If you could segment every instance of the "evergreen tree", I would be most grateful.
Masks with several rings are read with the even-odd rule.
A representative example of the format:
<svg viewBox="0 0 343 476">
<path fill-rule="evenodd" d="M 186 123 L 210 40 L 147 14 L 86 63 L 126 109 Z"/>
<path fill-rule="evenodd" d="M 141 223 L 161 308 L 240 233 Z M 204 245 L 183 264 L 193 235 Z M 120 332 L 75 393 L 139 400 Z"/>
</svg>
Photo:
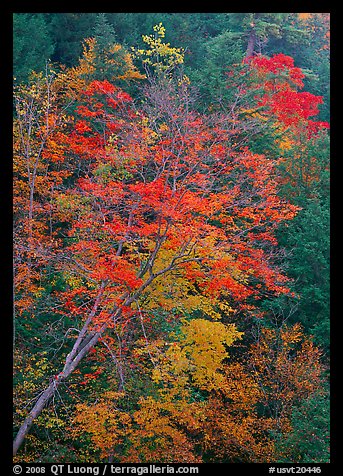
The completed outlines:
<svg viewBox="0 0 343 476">
<path fill-rule="evenodd" d="M 96 18 L 96 15 L 84 13 L 54 13 L 46 15 L 53 40 L 56 45 L 52 60 L 58 63 L 63 64 L 69 67 L 75 65 L 82 53 L 82 43 L 84 39 L 93 36 L 93 30 Z"/>
<path fill-rule="evenodd" d="M 52 57 L 54 50 L 54 46 L 50 35 L 48 26 L 44 18 L 41 14 L 20 13 L 15 13 L 13 17 L 13 74 L 19 82 L 27 81 L 30 71 L 40 71 L 44 70 L 47 61 Z"/>
<path fill-rule="evenodd" d="M 292 430 L 288 435 L 277 443 L 278 449 L 281 454 L 279 462 L 314 463 L 326 463 L 330 462 L 330 450 L 329 446 L 330 430 L 330 402 L 327 393 L 306 399 L 299 407 L 294 408 L 292 418 Z"/>
</svg>

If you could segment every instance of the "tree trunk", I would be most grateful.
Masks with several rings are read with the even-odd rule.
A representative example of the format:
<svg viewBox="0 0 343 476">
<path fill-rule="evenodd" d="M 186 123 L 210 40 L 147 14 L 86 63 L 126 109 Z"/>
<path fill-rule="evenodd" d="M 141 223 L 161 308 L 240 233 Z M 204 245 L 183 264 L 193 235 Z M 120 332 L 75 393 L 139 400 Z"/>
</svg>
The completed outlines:
<svg viewBox="0 0 343 476">
<path fill-rule="evenodd" d="M 108 325 L 104 325 L 101 330 L 92 336 L 71 361 L 69 358 L 70 354 L 67 356 L 66 363 L 62 372 L 53 378 L 53 380 L 47 388 L 43 392 L 21 426 L 17 434 L 13 444 L 13 455 L 14 457 L 23 442 L 31 427 L 33 422 L 40 414 L 45 406 L 49 401 L 62 381 L 66 379 L 73 371 L 77 366 L 81 360 L 98 341 L 107 326 Z"/>
<path fill-rule="evenodd" d="M 30 429 L 34 420 L 41 412 L 46 404 L 50 399 L 54 393 L 59 383 L 58 381 L 53 381 L 46 389 L 39 398 L 18 432 L 13 444 L 13 456 L 16 454 L 23 441 Z"/>
<path fill-rule="evenodd" d="M 96 299 L 93 308 L 85 322 L 83 327 L 78 336 L 71 351 L 67 356 L 65 362 L 62 372 L 55 376 L 49 386 L 43 392 L 21 426 L 14 441 L 13 448 L 13 456 L 16 454 L 29 431 L 35 418 L 39 416 L 43 409 L 55 392 L 60 383 L 70 375 L 90 349 L 94 347 L 107 328 L 110 322 L 104 324 L 97 332 L 89 332 L 89 326 L 98 308 L 106 282 L 102 282 Z M 122 306 L 129 306 L 138 299 L 141 294 L 151 283 L 157 277 L 164 274 L 174 268 L 177 259 L 183 258 L 187 245 L 182 251 L 171 260 L 170 264 L 161 270 L 154 274 L 150 268 L 150 275 L 144 283 L 131 295 L 128 294 L 122 298 L 124 299 Z M 122 312 L 122 308 L 118 307 L 113 311 L 112 318 L 112 322 L 117 320 L 120 316 Z M 162 243 L 158 242 L 149 261 L 153 262 Z M 141 277 L 148 271 L 144 269 L 140 274 Z"/>
<path fill-rule="evenodd" d="M 247 48 L 245 56 L 245 60 L 247 61 L 252 55 L 253 57 L 255 47 L 256 39 L 256 35 L 255 30 L 253 27 L 250 31 Z"/>
</svg>

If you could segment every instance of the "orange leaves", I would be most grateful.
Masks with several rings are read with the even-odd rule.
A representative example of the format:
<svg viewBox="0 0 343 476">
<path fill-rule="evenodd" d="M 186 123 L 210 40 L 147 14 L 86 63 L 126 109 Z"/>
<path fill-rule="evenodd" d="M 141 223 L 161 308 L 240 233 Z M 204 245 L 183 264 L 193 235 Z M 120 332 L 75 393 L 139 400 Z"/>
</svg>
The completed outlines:
<svg viewBox="0 0 343 476">
<path fill-rule="evenodd" d="M 43 283 L 47 278 L 47 269 L 55 258 L 60 242 L 55 226 L 57 220 L 55 200 L 59 189 L 70 174 L 66 167 L 67 157 L 67 137 L 65 132 L 70 120 L 57 100 L 62 89 L 53 81 L 53 73 L 47 68 L 47 76 L 39 75 L 34 76 L 29 84 L 16 86 L 14 93 L 15 102 L 13 164 L 14 178 L 13 182 L 14 224 L 14 243 L 15 303 L 17 312 L 21 314 L 26 309 L 30 312 L 39 302 L 45 289 Z"/>
<path fill-rule="evenodd" d="M 278 198 L 274 173 L 274 162 L 261 155 L 253 154 L 247 148 L 232 153 L 228 145 L 228 131 L 218 125 L 214 126 L 198 114 L 179 111 L 171 117 L 171 126 L 178 121 L 173 137 L 167 124 L 156 132 L 151 127 L 155 119 L 140 111 L 135 115 L 128 106 L 133 101 L 128 94 L 107 81 L 92 81 L 80 95 L 80 102 L 76 108 L 74 125 L 67 139 L 70 154 L 79 158 L 81 168 L 84 172 L 62 201 L 68 200 L 68 218 L 71 222 L 67 234 L 72 241 L 67 250 L 75 254 L 81 269 L 89 279 L 98 282 L 106 280 L 116 287 L 118 293 L 133 292 L 143 284 L 142 275 L 163 273 L 180 269 L 189 262 L 197 262 L 197 270 L 187 274 L 190 290 L 196 281 L 201 299 L 228 296 L 241 303 L 251 296 L 260 294 L 250 283 L 250 277 L 255 276 L 271 290 L 281 292 L 282 288 L 270 284 L 277 274 L 269 267 L 267 255 L 261 255 L 263 266 L 252 257 L 249 263 L 239 256 L 252 256 L 260 245 L 254 234 L 254 227 L 259 236 L 268 236 L 268 244 L 277 244 L 271 231 L 279 221 L 292 218 L 295 210 Z M 206 307 L 203 300 L 202 309 Z"/>
<path fill-rule="evenodd" d="M 307 397 L 321 388 L 321 379 L 323 368 L 320 362 L 321 351 L 314 346 L 310 338 L 304 336 L 300 325 L 296 324 L 291 327 L 284 327 L 278 330 L 272 329 L 263 329 L 259 341 L 251 347 L 249 363 L 256 372 L 256 380 L 262 388 L 267 389 L 264 404 L 269 406 L 270 410 L 275 417 L 288 417 L 291 406 L 299 400 Z"/>
<path fill-rule="evenodd" d="M 140 350 L 147 353 L 155 360 L 152 375 L 153 388 L 149 386 L 151 394 L 138 400 L 135 410 L 122 411 L 120 399 L 123 395 L 107 392 L 94 404 L 78 405 L 74 430 L 76 434 L 83 432 L 89 435 L 95 448 L 101 451 L 102 458 L 108 457 L 119 442 L 121 450 L 115 453 L 120 462 L 146 462 L 151 461 L 174 462 L 271 462 L 278 458 L 272 435 L 274 431 L 290 432 L 289 416 L 292 404 L 306 398 L 318 388 L 320 369 L 318 352 L 303 335 L 299 326 L 284 328 L 279 332 L 272 329 L 263 331 L 259 340 L 243 358 L 242 362 L 228 360 L 227 348 L 233 345 L 243 335 L 234 326 L 198 318 L 184 322 L 174 341 L 164 343 L 161 339 Z"/>
<path fill-rule="evenodd" d="M 115 406 L 116 399 L 121 397 L 121 393 L 110 392 L 106 392 L 102 397 L 99 402 L 89 406 L 86 404 L 78 404 L 77 407 L 78 412 L 73 421 L 74 425 L 73 432 L 75 436 L 81 433 L 87 432 L 90 436 L 92 442 L 101 452 L 101 457 L 104 458 L 112 454 L 116 446 L 121 443 L 126 435 L 130 432 L 131 424 L 131 419 L 129 415 Z"/>
<path fill-rule="evenodd" d="M 42 84 L 17 96 L 14 152 L 16 233 L 16 308 L 21 317 L 50 314 L 62 316 L 60 326 L 68 339 L 61 339 L 63 351 L 76 338 L 65 364 L 70 373 L 85 355 L 89 345 L 103 344 L 103 349 L 86 358 L 104 366 L 84 373 L 83 390 L 101 383 L 106 390 L 94 401 L 76 407 L 74 435 L 89 439 L 102 458 L 115 457 L 122 462 L 164 461 L 168 462 L 231 461 L 272 461 L 275 451 L 270 432 L 289 429 L 290 407 L 319 389 L 321 376 L 320 353 L 298 327 L 261 330 L 257 340 L 245 354 L 239 343 L 243 333 L 229 321 L 240 316 L 259 318 L 264 312 L 257 300 L 290 293 L 279 260 L 275 231 L 280 223 L 293 218 L 299 209 L 279 197 L 277 167 L 289 165 L 245 148 L 258 121 L 272 124 L 271 134 L 287 133 L 278 143 L 288 154 L 299 143 L 301 134 L 315 134 L 326 125 L 309 120 L 317 113 L 322 98 L 297 90 L 305 76 L 289 57 L 279 54 L 270 59 L 259 56 L 243 66 L 253 78 L 250 92 L 242 87 L 237 98 L 237 111 L 209 116 L 192 110 L 186 87 L 172 87 L 172 79 L 146 87 L 144 101 L 135 102 L 128 93 L 108 80 L 95 80 L 96 41 L 88 41 L 89 51 L 78 68 L 57 78 L 56 89 L 44 90 Z M 136 78 L 129 56 L 124 57 L 129 69 L 118 73 L 115 79 Z M 260 93 L 252 107 L 239 109 L 246 93 Z M 62 100 L 73 96 L 73 118 L 64 116 Z M 310 182 L 318 172 L 315 161 L 310 158 L 304 180 Z M 122 48 L 112 47 L 107 66 L 115 66 L 115 56 Z M 106 391 L 113 384 L 128 389 L 126 395 Z M 50 312 L 35 308 L 45 299 Z M 65 77 L 69 91 L 58 91 Z M 244 113 L 252 122 L 244 122 Z M 59 282 L 51 278 L 58 274 Z"/>
<path fill-rule="evenodd" d="M 134 420 L 138 427 L 134 430 L 130 436 L 131 447 L 130 456 L 123 457 L 122 462 L 132 462 L 132 458 L 135 462 L 149 462 L 154 461 L 171 462 L 199 462 L 202 460 L 194 453 L 195 446 L 181 426 L 187 424 L 190 432 L 193 420 L 195 424 L 194 413 L 197 409 L 196 405 L 192 406 L 193 414 L 189 409 L 187 404 L 182 398 L 178 405 L 174 405 L 168 397 L 162 398 L 158 401 L 151 397 L 140 399 L 140 409 L 134 413 Z"/>
<path fill-rule="evenodd" d="M 320 353 L 303 334 L 298 324 L 292 327 L 284 327 L 279 330 L 263 328 L 257 343 L 253 344 L 248 354 L 243 356 L 242 362 L 228 363 L 223 370 L 225 377 L 222 387 L 215 392 L 208 401 L 205 431 L 208 436 L 208 449 L 215 454 L 214 462 L 218 457 L 221 461 L 225 458 L 239 458 L 240 462 L 268 462 L 277 460 L 277 450 L 269 432 L 287 433 L 291 429 L 290 422 L 291 411 L 294 405 L 314 394 L 321 386 L 321 375 L 323 370 L 320 363 Z"/>
<path fill-rule="evenodd" d="M 59 75 L 57 81 L 61 82 L 65 85 L 67 96 L 74 98 L 78 98 L 81 90 L 87 88 L 88 84 L 100 77 L 104 76 L 105 69 L 108 77 L 111 81 L 124 81 L 126 82 L 144 79 L 144 75 L 141 74 L 133 64 L 132 55 L 124 50 L 123 46 L 116 44 L 104 50 L 100 48 L 95 38 L 86 38 L 83 43 L 83 52 L 82 56 L 79 60 L 79 64 Z M 108 87 L 104 92 L 111 91 L 111 87 Z"/>
<path fill-rule="evenodd" d="M 207 462 L 230 462 L 251 463 L 270 462 L 275 461 L 275 454 L 274 443 L 269 435 L 270 430 L 273 430 L 273 423 L 271 419 L 258 417 L 254 409 L 255 398 L 254 391 L 248 384 L 249 380 L 245 380 L 245 375 L 241 373 L 241 382 L 235 374 L 232 392 L 233 402 L 228 399 L 231 399 L 231 393 L 227 393 L 227 401 L 218 394 L 210 397 L 207 403 L 206 410 L 207 417 L 204 423 L 203 451 Z M 237 386 L 241 391 L 242 400 L 240 402 L 236 399 L 239 393 Z M 242 401 L 245 402 L 245 410 L 241 411 Z"/>
</svg>

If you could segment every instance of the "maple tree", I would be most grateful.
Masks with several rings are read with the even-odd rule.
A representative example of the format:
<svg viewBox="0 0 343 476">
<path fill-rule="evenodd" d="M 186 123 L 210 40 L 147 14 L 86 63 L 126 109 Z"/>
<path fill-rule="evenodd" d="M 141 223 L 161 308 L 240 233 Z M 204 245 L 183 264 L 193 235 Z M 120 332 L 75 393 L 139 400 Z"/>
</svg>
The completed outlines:
<svg viewBox="0 0 343 476">
<path fill-rule="evenodd" d="M 146 117 L 133 108 L 132 99 L 124 92 L 107 81 L 93 81 L 83 95 L 85 103 L 76 107 L 79 118 L 68 138 L 70 152 L 83 158 L 82 169 L 88 174 L 78 180 L 74 192 L 78 206 L 82 197 L 86 200 L 80 216 L 73 221 L 68 233 L 71 244 L 65 248 L 65 253 L 85 274 L 85 282 L 80 286 L 65 293 L 67 310 L 77 315 L 79 307 L 74 303 L 89 289 L 95 300 L 93 309 L 85 320 L 72 350 L 67 358 L 64 369 L 50 386 L 50 394 L 58 382 L 69 375 L 89 348 L 95 344 L 106 329 L 134 312 L 132 308 L 148 287 L 166 273 L 178 272 L 201 289 L 199 294 L 219 300 L 224 296 L 243 301 L 246 297 L 259 294 L 248 282 L 252 277 L 263 282 L 271 292 L 286 292 L 285 279 L 276 268 L 268 266 L 268 255 L 257 243 L 273 240 L 272 229 L 279 222 L 293 217 L 297 210 L 278 198 L 275 183 L 270 179 L 273 164 L 264 157 L 252 154 L 247 150 L 230 155 L 226 145 L 228 138 L 226 129 L 211 129 L 198 115 L 181 111 L 170 118 L 171 126 L 159 127 L 159 134 L 150 127 Z M 241 176 L 245 188 L 238 184 Z"/>
</svg>

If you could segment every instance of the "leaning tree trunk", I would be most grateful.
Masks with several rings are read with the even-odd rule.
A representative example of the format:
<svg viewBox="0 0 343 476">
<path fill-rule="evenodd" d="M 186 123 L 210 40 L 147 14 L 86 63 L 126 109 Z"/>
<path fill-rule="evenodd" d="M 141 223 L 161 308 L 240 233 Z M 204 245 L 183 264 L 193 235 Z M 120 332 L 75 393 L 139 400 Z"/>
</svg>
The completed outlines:
<svg viewBox="0 0 343 476">
<path fill-rule="evenodd" d="M 104 324 L 97 332 L 88 330 L 91 324 L 99 306 L 102 297 L 106 282 L 102 282 L 92 310 L 88 316 L 75 342 L 71 351 L 66 358 L 63 370 L 57 375 L 53 377 L 51 382 L 41 395 L 21 426 L 17 434 L 13 444 L 13 455 L 15 456 L 29 431 L 33 422 L 40 414 L 45 406 L 49 401 L 62 381 L 64 381 L 74 370 L 90 349 L 94 347 L 109 325 L 109 322 Z M 151 283 L 156 277 L 170 271 L 173 267 L 175 259 L 173 259 L 170 265 L 156 273 L 152 273 L 133 295 L 128 295 L 128 293 L 123 297 L 124 301 L 122 306 L 130 306 Z M 111 322 L 116 322 L 121 315 L 122 311 L 122 307 L 117 307 L 113 312 L 111 318 Z M 143 270 L 140 274 L 140 278 L 145 274 L 146 270 Z M 159 247 L 156 245 L 156 251 L 155 256 Z"/>
<path fill-rule="evenodd" d="M 29 431 L 35 418 L 39 415 L 46 404 L 54 394 L 57 387 L 60 381 L 55 381 L 51 382 L 51 384 L 47 387 L 38 400 L 20 428 L 17 434 L 13 444 L 13 456 L 15 456 L 24 439 Z"/>
<path fill-rule="evenodd" d="M 92 309 L 85 322 L 75 342 L 71 351 L 67 356 L 65 362 L 62 372 L 52 378 L 48 387 L 44 390 L 21 426 L 17 434 L 13 444 L 13 455 L 16 455 L 17 452 L 29 431 L 33 422 L 40 414 L 45 406 L 49 401 L 62 381 L 66 379 L 73 371 L 82 359 L 97 342 L 107 326 L 105 323 L 98 332 L 90 331 L 89 327 L 96 313 L 101 300 L 106 283 L 102 282 L 100 286 L 98 294 Z M 114 313 L 114 318 L 118 316 L 120 309 L 117 309 Z"/>
<path fill-rule="evenodd" d="M 15 456 L 29 431 L 34 421 L 40 414 L 47 403 L 55 393 L 62 381 L 69 377 L 81 360 L 97 342 L 108 325 L 104 325 L 100 331 L 88 337 L 86 343 L 83 341 L 83 346 L 77 353 L 73 352 L 75 349 L 75 345 L 72 352 L 67 356 L 65 365 L 63 371 L 53 378 L 53 379 L 47 388 L 43 392 L 21 426 L 17 434 L 13 444 L 13 456 Z"/>
</svg>

